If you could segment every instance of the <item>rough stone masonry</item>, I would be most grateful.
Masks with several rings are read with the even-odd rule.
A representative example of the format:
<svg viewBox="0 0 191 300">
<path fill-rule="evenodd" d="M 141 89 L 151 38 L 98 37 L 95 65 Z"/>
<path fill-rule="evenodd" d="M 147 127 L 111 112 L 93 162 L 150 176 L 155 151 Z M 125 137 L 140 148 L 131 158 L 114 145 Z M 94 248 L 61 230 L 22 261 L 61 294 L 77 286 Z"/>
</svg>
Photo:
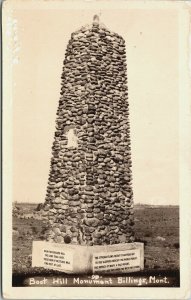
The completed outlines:
<svg viewBox="0 0 191 300">
<path fill-rule="evenodd" d="M 128 92 L 127 85 L 125 41 L 121 36 L 110 31 L 100 24 L 97 16 L 95 16 L 92 26 L 84 27 L 72 34 L 66 50 L 62 76 L 61 95 L 57 112 L 56 128 L 52 150 L 52 157 L 45 204 L 43 209 L 45 218 L 49 220 L 50 227 L 46 237 L 48 241 L 60 243 L 68 243 L 92 246 L 134 242 L 133 224 L 133 200 L 131 166 L 130 129 L 128 115 Z"/>
</svg>

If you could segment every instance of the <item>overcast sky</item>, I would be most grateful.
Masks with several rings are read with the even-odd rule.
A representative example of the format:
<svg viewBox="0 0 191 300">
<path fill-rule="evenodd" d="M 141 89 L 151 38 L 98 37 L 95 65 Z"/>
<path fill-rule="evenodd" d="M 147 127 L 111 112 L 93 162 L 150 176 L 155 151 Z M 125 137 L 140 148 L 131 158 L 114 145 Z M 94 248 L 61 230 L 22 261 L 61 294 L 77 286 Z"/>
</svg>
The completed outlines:
<svg viewBox="0 0 191 300">
<path fill-rule="evenodd" d="M 103 9 L 100 4 L 100 9 L 78 9 L 74 10 L 66 9 L 39 9 L 27 10 L 17 9 L 13 11 L 13 18 L 15 22 L 14 37 L 15 45 L 20 48 L 16 53 L 13 68 L 13 114 L 14 147 L 13 160 L 14 167 L 13 180 L 13 189 L 14 201 L 25 202 L 43 202 L 45 198 L 48 176 L 50 165 L 51 149 L 55 128 L 56 111 L 59 99 L 62 67 L 66 48 L 71 33 L 83 26 L 92 22 L 94 14 L 99 13 L 102 21 L 110 30 L 122 35 L 126 42 L 130 112 L 131 134 L 132 139 L 133 181 L 134 199 L 135 203 L 160 204 L 178 204 L 179 183 L 178 178 L 178 92 L 178 17 L 175 10 L 159 9 L 152 10 L 132 9 L 110 9 L 108 3 L 107 9 Z"/>
</svg>

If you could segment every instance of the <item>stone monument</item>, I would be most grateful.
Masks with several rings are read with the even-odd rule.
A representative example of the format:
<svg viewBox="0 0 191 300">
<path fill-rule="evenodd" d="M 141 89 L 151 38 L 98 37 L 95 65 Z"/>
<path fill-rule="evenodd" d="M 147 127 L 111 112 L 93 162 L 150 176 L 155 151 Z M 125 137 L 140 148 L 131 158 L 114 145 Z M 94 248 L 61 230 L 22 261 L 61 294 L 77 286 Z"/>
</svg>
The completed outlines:
<svg viewBox="0 0 191 300">
<path fill-rule="evenodd" d="M 61 95 L 57 112 L 56 128 L 52 150 L 51 164 L 45 203 L 43 209 L 43 216 L 49 220 L 49 228 L 46 234 L 46 242 L 33 242 L 33 265 L 62 270 L 69 273 L 97 272 L 116 273 L 136 271 L 143 269 L 143 244 L 134 242 L 133 192 L 132 187 L 132 181 L 129 112 L 127 80 L 127 71 L 125 41 L 121 36 L 108 30 L 105 26 L 99 23 L 99 17 L 95 16 L 92 25 L 84 27 L 72 34 L 66 50 L 62 76 Z"/>
</svg>

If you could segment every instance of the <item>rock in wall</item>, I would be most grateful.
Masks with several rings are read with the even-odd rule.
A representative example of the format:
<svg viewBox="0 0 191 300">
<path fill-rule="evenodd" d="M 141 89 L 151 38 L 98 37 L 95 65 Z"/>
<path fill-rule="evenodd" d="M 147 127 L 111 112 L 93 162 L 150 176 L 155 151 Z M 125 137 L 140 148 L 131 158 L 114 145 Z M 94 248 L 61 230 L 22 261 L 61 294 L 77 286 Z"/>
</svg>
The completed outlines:
<svg viewBox="0 0 191 300">
<path fill-rule="evenodd" d="M 117 34 L 111 32 L 97 22 L 96 17 L 92 26 L 83 28 L 72 34 L 66 50 L 62 76 L 61 96 L 57 113 L 56 130 L 52 150 L 52 157 L 46 199 L 44 207 L 44 215 L 50 220 L 50 229 L 47 235 L 47 240 L 61 243 L 71 243 L 85 245 L 101 245 L 134 242 L 133 223 L 133 200 L 131 166 L 130 132 L 128 114 L 128 98 L 127 83 L 125 42 L 123 38 Z"/>
</svg>

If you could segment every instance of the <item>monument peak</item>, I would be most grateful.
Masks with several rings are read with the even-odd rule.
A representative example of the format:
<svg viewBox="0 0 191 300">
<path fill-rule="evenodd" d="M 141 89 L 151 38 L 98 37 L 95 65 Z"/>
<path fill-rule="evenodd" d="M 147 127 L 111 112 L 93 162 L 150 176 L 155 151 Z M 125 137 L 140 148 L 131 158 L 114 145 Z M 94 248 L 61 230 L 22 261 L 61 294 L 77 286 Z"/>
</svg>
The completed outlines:
<svg viewBox="0 0 191 300">
<path fill-rule="evenodd" d="M 94 15 L 93 20 L 93 24 L 99 24 L 99 16 L 98 15 Z"/>
</svg>

